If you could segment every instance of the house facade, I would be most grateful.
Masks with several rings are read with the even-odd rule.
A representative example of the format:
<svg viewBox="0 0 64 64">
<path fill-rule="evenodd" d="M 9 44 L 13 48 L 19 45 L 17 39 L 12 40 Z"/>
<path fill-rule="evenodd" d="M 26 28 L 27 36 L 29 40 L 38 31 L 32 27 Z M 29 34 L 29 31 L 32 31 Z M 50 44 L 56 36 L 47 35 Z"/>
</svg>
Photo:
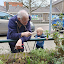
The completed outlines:
<svg viewBox="0 0 64 64">
<path fill-rule="evenodd" d="M 41 7 L 31 13 L 32 19 L 32 21 L 36 20 L 34 21 L 39 21 L 43 22 L 44 21 L 48 21 L 49 19 L 50 9 L 50 5 L 46 6 L 48 7 Z M 57 15 L 61 13 L 64 13 L 64 0 L 58 0 L 52 3 L 52 15 Z M 23 7 L 22 3 L 21 6 L 17 3 L 15 4 L 17 5 L 13 5 L 9 3 L 9 7 L 8 12 L 12 14 L 16 15 L 19 10 L 24 9 L 29 13 L 29 9 Z M 4 7 L 6 7 L 6 6 L 4 2 Z"/>
<path fill-rule="evenodd" d="M 58 0 L 52 4 L 53 7 L 58 9 L 60 13 L 64 13 L 64 0 Z"/>
</svg>

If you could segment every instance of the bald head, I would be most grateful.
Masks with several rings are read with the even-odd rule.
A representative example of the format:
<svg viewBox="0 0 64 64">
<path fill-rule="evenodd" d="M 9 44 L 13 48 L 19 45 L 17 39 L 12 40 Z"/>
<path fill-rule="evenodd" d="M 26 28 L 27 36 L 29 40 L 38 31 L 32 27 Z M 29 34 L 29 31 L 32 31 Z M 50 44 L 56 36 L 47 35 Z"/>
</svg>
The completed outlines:
<svg viewBox="0 0 64 64">
<path fill-rule="evenodd" d="M 18 19 L 23 25 L 27 25 L 29 19 L 29 15 L 28 15 L 27 11 L 23 10 L 21 10 L 17 13 L 17 17 Z"/>
<path fill-rule="evenodd" d="M 21 18 L 25 17 L 29 17 L 28 13 L 26 13 L 28 12 L 24 10 L 20 10 L 17 14 L 17 18 L 23 19 Z"/>
</svg>

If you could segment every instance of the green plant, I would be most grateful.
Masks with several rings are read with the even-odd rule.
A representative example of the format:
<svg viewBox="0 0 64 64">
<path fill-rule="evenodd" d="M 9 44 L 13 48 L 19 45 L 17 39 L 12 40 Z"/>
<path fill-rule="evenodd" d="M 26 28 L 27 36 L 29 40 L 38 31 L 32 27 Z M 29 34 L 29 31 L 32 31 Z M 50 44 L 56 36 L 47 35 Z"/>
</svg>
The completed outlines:
<svg viewBox="0 0 64 64">
<path fill-rule="evenodd" d="M 3 63 L 0 59 L 0 64 L 4 64 Z"/>
<path fill-rule="evenodd" d="M 62 57 L 58 58 L 53 58 L 53 60 L 54 64 L 64 64 L 64 58 Z"/>
<path fill-rule="evenodd" d="M 59 14 L 59 18 L 61 20 L 61 22 L 57 21 L 56 26 L 57 26 L 57 28 L 55 28 L 55 32 L 53 33 L 54 42 L 56 44 L 56 47 L 58 51 L 58 53 L 60 56 L 63 56 L 64 55 L 64 39 L 61 40 L 59 37 L 61 36 L 59 34 L 60 29 L 62 29 L 63 26 L 63 20 L 62 20 L 64 16 L 64 14 L 63 13 Z M 56 31 L 56 29 L 58 29 L 58 32 Z M 64 34 L 63 34 L 63 38 L 64 38 Z M 54 26 L 52 26 L 53 28 Z M 64 33 L 64 32 L 63 32 Z M 62 43 L 61 43 L 62 42 Z M 61 43 L 61 44 L 60 43 Z"/>
<path fill-rule="evenodd" d="M 48 30 L 43 31 L 45 32 L 45 34 L 47 37 L 48 38 L 50 34 Z"/>
<path fill-rule="evenodd" d="M 64 14 L 60 13 L 62 14 L 59 14 L 59 19 L 60 17 L 61 21 L 64 16 Z"/>
<path fill-rule="evenodd" d="M 30 61 L 30 57 L 26 57 L 28 63 L 26 64 L 30 64 L 31 60 Z"/>
<path fill-rule="evenodd" d="M 59 37 L 60 37 L 59 32 L 54 32 L 53 35 L 54 43 L 58 46 L 60 46 L 60 41 L 61 41 Z"/>
<path fill-rule="evenodd" d="M 56 26 L 57 24 L 57 28 L 55 29 L 60 29 L 58 30 L 62 29 L 63 21 L 61 19 L 61 22 L 57 21 Z"/>
<path fill-rule="evenodd" d="M 40 49 L 33 50 L 32 49 L 31 54 L 33 54 L 37 57 L 41 59 L 38 60 L 42 60 L 43 58 L 43 61 L 47 61 L 47 62 L 51 61 L 55 54 L 54 52 L 56 51 L 50 50 L 50 52 L 47 48 L 46 50 L 40 48 Z"/>
<path fill-rule="evenodd" d="M 64 61 L 64 57 L 62 56 L 60 56 L 56 53 L 59 51 L 55 50 L 51 49 L 52 50 L 45 49 L 39 48 L 41 49 L 37 49 L 33 50 L 29 53 L 25 53 L 21 52 L 23 53 L 20 53 L 16 54 L 18 53 L 14 54 L 9 54 L 8 57 L 10 58 L 5 59 L 7 58 L 3 58 L 3 55 L 5 55 L 5 57 L 8 55 L 4 54 L 0 55 L 0 59 L 4 62 L 3 63 L 7 64 L 5 63 L 12 64 L 13 63 L 20 64 L 18 63 L 23 64 L 57 64 L 58 63 L 63 64 L 64 63 L 63 59 Z M 10 57 L 11 55 L 11 59 Z M 63 46 L 62 45 L 62 47 L 63 47 Z"/>
<path fill-rule="evenodd" d="M 64 45 L 64 40 L 62 39 L 60 39 L 60 37 L 59 32 L 54 32 L 53 34 L 54 42 L 56 45 L 57 51 L 58 49 L 58 53 L 61 57 L 62 56 L 64 55 L 64 47 L 63 43 Z M 61 43 L 62 41 L 62 45 Z"/>
</svg>

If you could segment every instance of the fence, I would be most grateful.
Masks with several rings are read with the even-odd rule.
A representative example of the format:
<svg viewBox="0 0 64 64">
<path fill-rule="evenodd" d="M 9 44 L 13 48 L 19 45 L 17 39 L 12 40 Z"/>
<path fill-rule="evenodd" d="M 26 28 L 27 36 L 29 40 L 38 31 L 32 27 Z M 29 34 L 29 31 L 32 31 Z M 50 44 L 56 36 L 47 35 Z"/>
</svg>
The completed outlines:
<svg viewBox="0 0 64 64">
<path fill-rule="evenodd" d="M 35 41 L 33 48 L 34 50 L 36 42 L 37 41 L 42 41 L 47 39 L 43 38 L 39 38 L 41 39 L 36 38 L 32 38 L 29 40 L 27 41 Z M 5 40 L 0 40 L 0 43 L 3 43 L 14 42 L 18 40 L 7 39 Z M 28 42 L 25 43 L 27 44 L 29 50 L 30 52 L 30 48 Z M 52 38 L 50 38 L 46 41 L 51 40 L 55 40 Z M 26 50 L 27 52 L 27 50 L 26 46 L 24 46 Z M 60 39 L 64 39 L 64 38 L 60 38 Z"/>
</svg>

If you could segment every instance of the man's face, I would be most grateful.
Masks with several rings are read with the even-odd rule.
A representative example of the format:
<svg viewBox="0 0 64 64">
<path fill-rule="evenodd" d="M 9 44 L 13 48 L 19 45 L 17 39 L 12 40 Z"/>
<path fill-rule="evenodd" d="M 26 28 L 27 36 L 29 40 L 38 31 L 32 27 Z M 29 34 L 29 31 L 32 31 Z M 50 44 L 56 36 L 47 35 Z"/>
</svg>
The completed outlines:
<svg viewBox="0 0 64 64">
<path fill-rule="evenodd" d="M 27 25 L 29 18 L 30 17 L 22 17 L 24 18 L 20 19 L 20 21 L 23 25 Z"/>
</svg>

